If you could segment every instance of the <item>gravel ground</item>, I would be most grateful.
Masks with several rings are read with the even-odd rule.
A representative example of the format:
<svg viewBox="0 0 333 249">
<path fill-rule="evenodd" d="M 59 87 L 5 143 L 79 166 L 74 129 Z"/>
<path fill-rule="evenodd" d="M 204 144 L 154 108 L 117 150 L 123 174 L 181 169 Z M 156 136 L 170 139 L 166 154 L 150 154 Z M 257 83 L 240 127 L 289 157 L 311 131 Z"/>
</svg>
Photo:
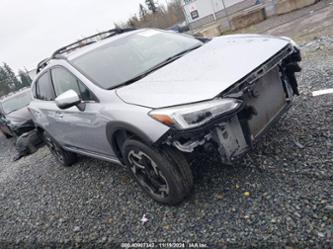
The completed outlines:
<svg viewBox="0 0 333 249">
<path fill-rule="evenodd" d="M 13 163 L 10 158 L 14 155 L 13 141 L 0 137 L 0 241 L 29 243 L 33 247 L 38 243 L 63 243 L 88 242 L 109 246 L 111 242 L 166 241 L 186 241 L 205 242 L 216 245 L 243 246 L 256 245 L 281 248 L 333 248 L 333 158 L 332 154 L 333 142 L 333 95 L 312 97 L 310 92 L 333 86 L 333 50 L 322 50 L 318 48 L 313 52 L 309 52 L 302 64 L 304 70 L 299 76 L 301 96 L 296 99 L 295 104 L 286 116 L 262 138 L 257 148 L 236 166 L 221 165 L 218 160 L 207 155 L 192 165 L 195 178 L 195 190 L 190 198 L 177 207 L 171 207 L 160 205 L 148 198 L 129 177 L 126 170 L 105 162 L 82 157 L 79 163 L 69 168 L 64 168 L 57 164 L 45 147 L 36 153 Z M 145 213 L 149 221 L 143 226 L 140 220 Z M 93 244 L 79 244 L 84 247 Z"/>
<path fill-rule="evenodd" d="M 259 23 L 234 32 L 239 33 L 255 33 L 270 34 L 278 36 L 287 36 L 292 38 L 301 44 L 310 40 L 316 37 L 328 35 L 333 35 L 333 0 L 319 0 L 316 4 L 287 13 L 283 15 L 278 15 L 270 17 Z"/>
</svg>

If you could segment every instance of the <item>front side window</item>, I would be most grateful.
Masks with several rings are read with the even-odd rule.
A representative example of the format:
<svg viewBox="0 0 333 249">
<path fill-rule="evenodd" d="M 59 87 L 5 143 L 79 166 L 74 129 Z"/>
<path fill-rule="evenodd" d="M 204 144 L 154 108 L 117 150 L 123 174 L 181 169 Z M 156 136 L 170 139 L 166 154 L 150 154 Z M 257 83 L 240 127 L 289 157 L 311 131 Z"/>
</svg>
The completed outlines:
<svg viewBox="0 0 333 249">
<path fill-rule="evenodd" d="M 21 109 L 29 105 L 32 100 L 31 92 L 30 91 L 26 91 L 26 92 L 19 94 L 16 95 L 6 100 L 2 103 L 4 113 L 7 114 L 8 114 Z"/>
<path fill-rule="evenodd" d="M 146 72 L 151 70 L 155 67 L 166 61 L 170 58 L 180 53 L 194 49 L 202 45 L 202 42 L 192 37 L 171 32 L 147 29 L 139 31 L 117 39 L 99 47 L 76 58 L 71 61 L 75 67 L 101 87 L 105 89 L 110 89 L 116 87 L 144 74 Z"/>
<path fill-rule="evenodd" d="M 82 100 L 87 101 L 95 100 L 94 96 L 93 95 L 89 89 L 78 79 L 72 74 L 70 72 L 63 68 L 57 67 L 59 68 L 56 68 L 52 69 L 51 74 L 52 72 L 52 78 L 54 86 L 56 96 L 58 96 L 65 92 L 69 90 L 73 90 L 80 96 Z"/>
<path fill-rule="evenodd" d="M 51 101 L 54 100 L 54 94 L 53 87 L 51 81 L 49 72 L 46 72 L 40 77 L 36 83 L 37 97 L 39 99 L 47 101 Z"/>
</svg>

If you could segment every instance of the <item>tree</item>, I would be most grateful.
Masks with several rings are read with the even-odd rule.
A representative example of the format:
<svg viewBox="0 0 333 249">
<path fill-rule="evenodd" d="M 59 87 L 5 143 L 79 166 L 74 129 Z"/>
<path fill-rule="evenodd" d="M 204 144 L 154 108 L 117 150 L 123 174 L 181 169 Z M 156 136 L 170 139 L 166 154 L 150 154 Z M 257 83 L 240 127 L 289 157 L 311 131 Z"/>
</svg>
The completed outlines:
<svg viewBox="0 0 333 249">
<path fill-rule="evenodd" d="M 170 21 L 174 23 L 179 23 L 185 21 L 185 16 L 184 14 L 181 0 L 174 0 L 168 2 L 167 11 Z"/>
<path fill-rule="evenodd" d="M 5 72 L 7 79 L 8 84 L 11 89 L 15 91 L 16 90 L 20 90 L 18 89 L 22 88 L 21 82 L 18 80 L 15 74 L 8 64 L 7 63 L 3 63 L 3 68 Z"/>
<path fill-rule="evenodd" d="M 158 28 L 167 29 L 179 23 L 183 23 L 185 21 L 185 17 L 182 8 L 182 0 L 168 0 L 168 4 L 166 8 L 163 5 L 159 6 L 152 0 L 147 0 L 145 5 L 152 3 L 153 8 L 155 12 L 151 11 L 144 5 L 142 7 L 139 5 L 139 15 L 134 15 L 127 20 L 126 23 L 119 25 L 124 28 L 126 27 L 139 28 Z"/>
<path fill-rule="evenodd" d="M 146 0 L 145 2 L 149 10 L 153 12 L 154 13 L 158 12 L 157 11 L 157 4 L 153 1 L 155 0 Z"/>
<path fill-rule="evenodd" d="M 32 80 L 27 72 L 25 72 L 21 70 L 19 70 L 18 73 L 18 75 L 20 79 L 22 87 L 29 87 L 31 84 Z"/>
<path fill-rule="evenodd" d="M 139 19 L 138 19 L 136 15 L 135 15 L 129 19 L 127 23 L 127 26 L 131 28 L 138 28 Z"/>
<path fill-rule="evenodd" d="M 139 4 L 139 13 L 140 19 L 145 19 L 145 17 L 147 14 L 147 9 L 141 4 Z"/>
<path fill-rule="evenodd" d="M 11 90 L 8 83 L 7 76 L 7 75 L 4 69 L 0 66 L 0 96 L 7 95 L 10 91 Z"/>
</svg>

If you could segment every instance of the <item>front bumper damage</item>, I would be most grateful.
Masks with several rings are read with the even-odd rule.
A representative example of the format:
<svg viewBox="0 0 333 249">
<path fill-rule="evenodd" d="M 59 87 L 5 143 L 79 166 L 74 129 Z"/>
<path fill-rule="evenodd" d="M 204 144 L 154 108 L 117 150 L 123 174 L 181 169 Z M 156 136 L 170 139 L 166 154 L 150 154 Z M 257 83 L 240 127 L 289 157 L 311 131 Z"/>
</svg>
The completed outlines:
<svg viewBox="0 0 333 249">
<path fill-rule="evenodd" d="M 233 113 L 226 116 L 220 117 L 200 127 L 187 130 L 181 130 L 171 129 L 160 139 L 156 143 L 156 145 L 166 144 L 170 146 L 174 146 L 181 151 L 191 153 L 198 147 L 215 148 L 219 152 L 222 162 L 227 164 L 231 164 L 238 159 L 248 151 L 253 148 L 258 138 L 286 112 L 290 108 L 294 95 L 299 95 L 295 73 L 301 70 L 297 62 L 301 61 L 300 51 L 295 47 L 288 45 L 262 65 L 218 96 L 219 97 L 237 98 L 243 100 L 243 105 Z"/>
</svg>

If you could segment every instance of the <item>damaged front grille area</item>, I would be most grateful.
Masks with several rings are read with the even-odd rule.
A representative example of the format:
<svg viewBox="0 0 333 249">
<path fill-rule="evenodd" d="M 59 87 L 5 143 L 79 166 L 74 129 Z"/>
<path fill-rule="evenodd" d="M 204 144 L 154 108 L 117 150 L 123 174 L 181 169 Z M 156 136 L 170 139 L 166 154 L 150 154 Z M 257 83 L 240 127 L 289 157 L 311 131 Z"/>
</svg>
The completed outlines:
<svg viewBox="0 0 333 249">
<path fill-rule="evenodd" d="M 292 96 L 298 94 L 295 72 L 299 71 L 298 61 L 301 61 L 300 51 L 289 43 L 276 54 L 245 77 L 236 83 L 217 97 L 228 98 L 235 98 L 243 101 L 242 107 L 235 112 L 212 121 L 204 125 L 192 130 L 179 131 L 171 129 L 159 142 L 173 146 L 184 152 L 193 152 L 197 147 L 206 148 L 210 148 L 214 147 L 219 154 L 223 163 L 231 164 L 252 148 L 260 135 L 273 124 L 278 120 L 280 116 L 288 110 L 291 104 Z"/>
</svg>

